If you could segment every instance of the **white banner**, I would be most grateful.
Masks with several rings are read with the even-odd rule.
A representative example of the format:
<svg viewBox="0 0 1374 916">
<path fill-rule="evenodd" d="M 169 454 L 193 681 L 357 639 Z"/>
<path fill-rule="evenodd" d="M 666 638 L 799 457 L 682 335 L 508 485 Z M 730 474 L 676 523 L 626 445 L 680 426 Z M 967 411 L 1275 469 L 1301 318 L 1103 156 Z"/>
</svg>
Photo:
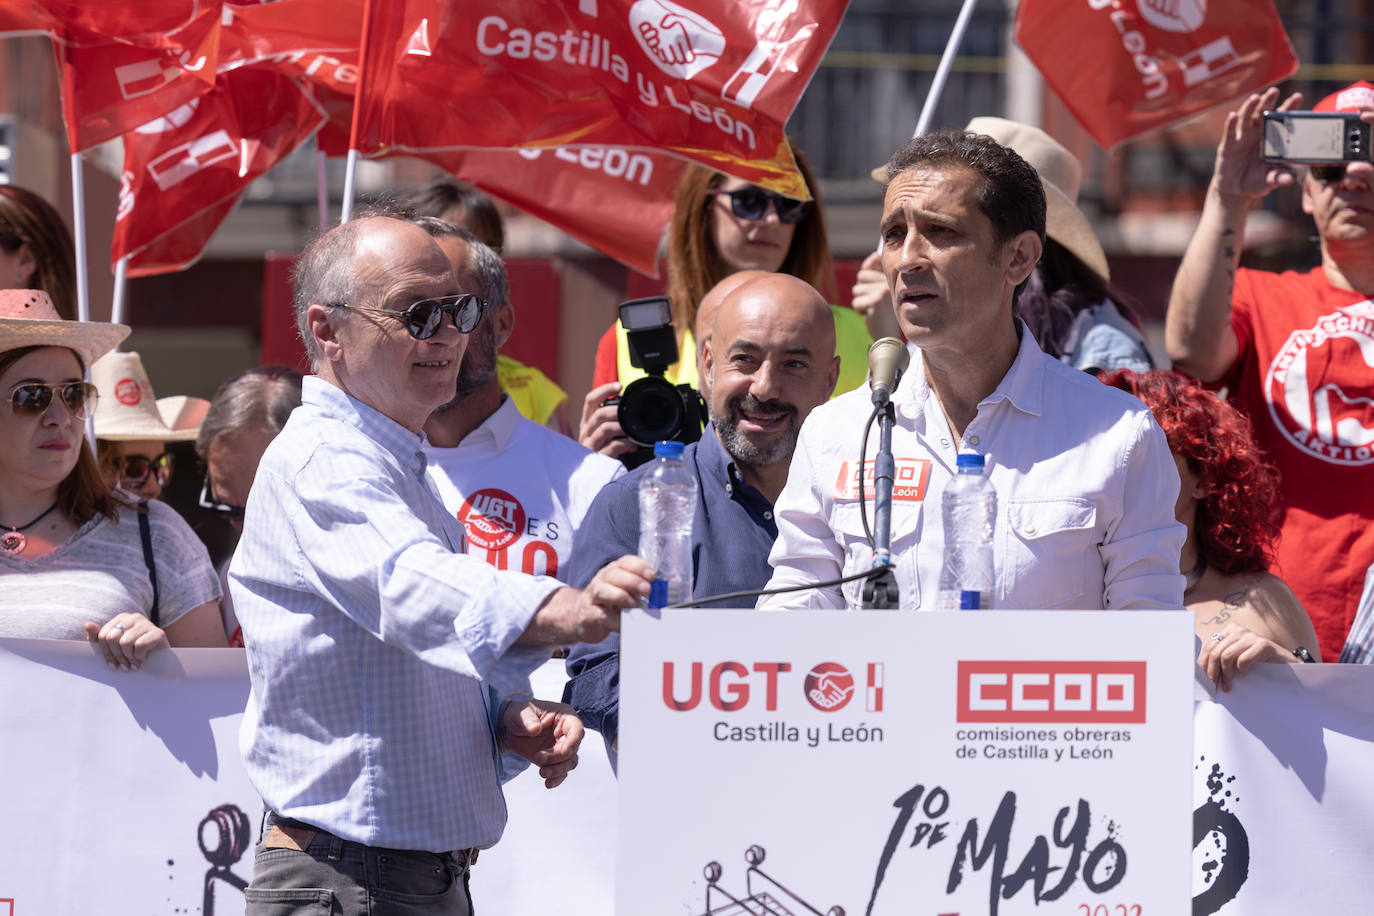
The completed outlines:
<svg viewBox="0 0 1374 916">
<path fill-rule="evenodd" d="M 719 914 L 766 912 L 872 914 L 1079 914 L 1104 906 L 1113 914 L 1175 914 L 1188 911 L 1192 807 L 1190 785 L 1193 642 L 1191 617 L 1182 613 L 992 612 L 978 614 L 774 613 L 692 610 L 626 617 L 621 671 L 620 806 L 617 912 Z"/>
<path fill-rule="evenodd" d="M 1188 911 L 1088 891 L 1083 872 L 1091 855 L 1109 836 L 1128 856 L 1123 888 L 1138 877 L 1166 881 L 1139 852 L 1156 819 L 1139 828 L 1117 797 L 1099 793 L 1090 776 L 1101 759 L 1071 757 L 1066 746 L 1121 751 L 1121 742 L 1073 740 L 1055 723 L 1056 740 L 949 740 L 950 729 L 1041 728 L 1032 724 L 961 723 L 934 691 L 896 716 L 911 674 L 956 670 L 949 634 L 870 632 L 868 620 L 896 615 L 833 615 L 839 628 L 816 656 L 782 624 L 755 633 L 759 645 L 786 648 L 748 657 L 727 651 L 755 619 L 792 620 L 798 615 L 691 612 L 702 616 L 705 657 L 748 664 L 746 679 L 704 664 L 696 715 L 672 714 L 690 727 L 659 741 L 632 723 L 621 747 L 654 769 L 626 775 L 629 862 L 680 883 L 646 892 L 636 875 L 625 879 L 653 905 L 622 904 L 618 912 L 747 913 L 727 900 L 765 892 L 790 903 L 779 883 L 823 913 L 835 905 L 862 914 L 877 883 L 873 912 L 987 913 L 994 869 L 1004 889 L 1026 878 L 999 910 L 1017 913 L 1045 873 L 1043 895 L 1064 881 L 1081 821 L 1088 829 L 1073 883 L 1059 901 L 1045 900 L 1035 912 L 1098 916 L 1147 916 Z M 0 916 L 241 914 L 261 806 L 241 770 L 236 736 L 248 685 L 241 650 L 183 650 L 156 654 L 140 673 L 114 673 L 83 643 L 0 639 L 0 775 L 5 793 L 0 835 Z M 1185 792 L 1191 778 L 1191 870 L 1182 864 L 1198 916 L 1364 912 L 1374 895 L 1374 789 L 1374 666 L 1258 665 L 1229 692 L 1197 701 L 1192 768 L 1182 767 Z M 570 780 L 553 792 L 527 772 L 505 787 L 511 815 L 506 836 L 473 870 L 473 893 L 480 911 L 526 916 L 554 913 L 602 916 L 612 911 L 617 789 L 597 734 L 590 733 Z M 1060 658 L 1081 641 L 1049 629 L 1021 635 L 981 621 L 979 649 L 1012 646 L 1026 659 L 1032 645 L 1053 645 Z M 978 840 L 965 851 L 960 887 L 976 893 L 969 905 L 937 907 L 970 818 L 980 824 Z M 811 662 L 832 658 L 857 674 L 852 691 L 831 671 L 817 675 L 815 699 L 836 711 L 822 714 L 805 692 Z M 967 702 L 1012 702 L 983 672 L 970 672 Z M 1143 645 L 1094 627 L 1086 642 L 1144 658 Z M 536 695 L 560 695 L 563 663 L 552 661 L 534 675 Z M 1150 798 L 1175 781 L 1160 772 L 1127 783 L 1123 793 Z M 628 691 L 627 715 L 644 701 L 663 702 L 662 668 L 653 683 Z M 868 645 L 896 659 L 869 692 Z M 995 843 L 1006 787 L 1016 792 L 1016 812 L 1004 842 Z M 675 700 L 691 700 L 691 666 L 673 671 Z M 877 865 L 905 812 L 905 827 L 879 884 Z M 1156 670 L 1148 668 L 1147 712 L 1154 723 Z M 689 662 L 690 647 L 673 644 L 662 658 Z M 701 847 L 684 850 L 679 834 L 707 833 Z M 1133 746 L 1147 737 L 1138 724 L 1084 730 L 1131 730 Z M 743 722 L 740 733 L 714 734 L 719 720 Z M 1052 822 L 1064 805 L 1071 808 L 1057 836 Z M 1038 691 L 1022 677 L 1021 695 L 1034 702 Z M 770 679 L 777 686 L 776 709 L 767 710 Z M 859 888 L 856 899 L 838 896 L 846 882 Z M 1068 767 L 1072 779 L 1066 787 L 1051 777 Z M 1036 866 L 1037 836 L 1050 869 Z M 714 884 L 702 872 L 713 861 L 720 867 Z M 974 768 L 987 786 L 964 785 Z M 938 894 L 922 895 L 932 871 Z M 1086 819 L 1077 817 L 1079 797 L 1090 805 Z M 1065 749 L 1058 763 L 1037 754 Z M 889 767 L 900 793 L 885 789 Z"/>
</svg>

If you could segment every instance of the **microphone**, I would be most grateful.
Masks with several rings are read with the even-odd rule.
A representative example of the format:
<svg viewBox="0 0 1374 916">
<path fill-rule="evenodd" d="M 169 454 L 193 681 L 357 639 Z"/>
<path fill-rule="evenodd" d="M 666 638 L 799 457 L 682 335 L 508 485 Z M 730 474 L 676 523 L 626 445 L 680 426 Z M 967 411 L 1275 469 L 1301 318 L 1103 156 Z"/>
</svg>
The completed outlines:
<svg viewBox="0 0 1374 916">
<path fill-rule="evenodd" d="M 910 363 L 910 356 L 905 343 L 894 337 L 884 337 L 874 342 L 868 350 L 869 384 L 872 391 L 871 401 L 876 405 L 886 404 Z"/>
</svg>

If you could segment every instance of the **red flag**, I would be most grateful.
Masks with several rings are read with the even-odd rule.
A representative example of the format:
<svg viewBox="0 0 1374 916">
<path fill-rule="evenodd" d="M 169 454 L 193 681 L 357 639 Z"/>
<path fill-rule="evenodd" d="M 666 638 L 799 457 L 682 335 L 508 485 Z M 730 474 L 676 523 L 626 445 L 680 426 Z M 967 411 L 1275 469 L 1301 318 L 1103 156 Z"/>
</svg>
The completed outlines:
<svg viewBox="0 0 1374 916">
<path fill-rule="evenodd" d="M 70 149 L 75 152 L 100 144 L 178 107 L 209 90 L 214 81 L 220 11 L 219 1 L 181 0 L 47 0 L 42 4 L 20 0 L 0 0 L 0 31 L 43 31 L 53 40 L 62 82 L 62 99 Z"/>
<path fill-rule="evenodd" d="M 1299 65 L 1271 0 L 1022 0 L 1017 12 L 1015 34 L 1017 41 L 1086 130 L 1105 148 L 1284 79 L 1294 73 Z"/>
<path fill-rule="evenodd" d="M 318 130 L 325 117 L 298 81 L 270 71 L 247 68 L 222 74 L 212 92 L 163 118 L 149 123 L 125 137 L 125 160 L 111 256 L 113 262 L 131 254 L 128 274 L 132 277 L 184 269 L 198 258 L 207 241 L 250 182 L 267 171 Z"/>
<path fill-rule="evenodd" d="M 545 220 L 604 253 L 644 273 L 656 276 L 658 245 L 671 215 L 674 188 L 687 163 L 667 154 L 613 147 L 583 147 L 539 150 L 474 150 L 429 154 L 424 157 L 528 213 Z"/>
<path fill-rule="evenodd" d="M 353 146 L 366 154 L 416 153 L 437 150 L 585 145 L 659 148 L 800 198 L 809 197 L 783 136 L 783 126 L 838 26 L 847 3 L 821 0 L 795 0 L 782 7 L 764 0 L 694 0 L 694 10 L 669 0 L 526 0 L 518 5 L 486 0 L 369 0 Z"/>
</svg>

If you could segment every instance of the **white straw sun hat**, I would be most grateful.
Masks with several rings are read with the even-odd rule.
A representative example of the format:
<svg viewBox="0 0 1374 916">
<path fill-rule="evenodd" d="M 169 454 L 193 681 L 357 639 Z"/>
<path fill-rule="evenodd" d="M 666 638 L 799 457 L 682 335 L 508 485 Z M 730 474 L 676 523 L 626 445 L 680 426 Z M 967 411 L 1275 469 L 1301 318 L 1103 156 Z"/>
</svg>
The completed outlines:
<svg viewBox="0 0 1374 916">
<path fill-rule="evenodd" d="M 51 346 L 68 348 L 76 353 L 84 368 L 88 368 L 102 355 L 117 346 L 131 331 L 126 325 L 101 322 L 63 320 L 58 314 L 48 294 L 42 290 L 24 289 L 2 289 L 0 293 L 0 352 L 33 346 Z"/>
<path fill-rule="evenodd" d="M 183 411 L 187 401 L 201 401 L 182 397 L 157 399 L 138 353 L 134 352 L 117 352 L 104 355 L 91 366 L 91 378 L 100 393 L 94 416 L 96 438 L 112 441 L 126 441 L 147 439 L 167 441 L 190 441 L 196 438 L 204 411 L 198 419 L 194 415 L 195 407 L 185 412 L 193 415 L 188 420 L 178 421 L 176 414 Z M 171 421 L 164 414 L 164 410 L 173 415 Z"/>
</svg>

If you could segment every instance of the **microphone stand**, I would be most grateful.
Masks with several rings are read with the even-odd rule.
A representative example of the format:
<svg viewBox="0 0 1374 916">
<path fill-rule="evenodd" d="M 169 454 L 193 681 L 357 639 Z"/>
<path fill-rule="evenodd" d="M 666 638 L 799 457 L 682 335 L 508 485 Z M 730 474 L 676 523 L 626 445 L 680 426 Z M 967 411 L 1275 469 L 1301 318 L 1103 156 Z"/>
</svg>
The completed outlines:
<svg viewBox="0 0 1374 916">
<path fill-rule="evenodd" d="M 863 608 L 868 609 L 896 609 L 899 605 L 898 587 L 891 566 L 890 536 L 892 501 L 895 473 L 895 465 L 892 450 L 892 432 L 895 421 L 894 408 L 885 390 L 880 395 L 875 392 L 875 400 L 881 399 L 882 412 L 879 417 L 879 448 L 874 464 L 874 536 L 875 544 L 874 567 L 884 567 L 881 572 L 866 580 L 863 591 Z"/>
</svg>

